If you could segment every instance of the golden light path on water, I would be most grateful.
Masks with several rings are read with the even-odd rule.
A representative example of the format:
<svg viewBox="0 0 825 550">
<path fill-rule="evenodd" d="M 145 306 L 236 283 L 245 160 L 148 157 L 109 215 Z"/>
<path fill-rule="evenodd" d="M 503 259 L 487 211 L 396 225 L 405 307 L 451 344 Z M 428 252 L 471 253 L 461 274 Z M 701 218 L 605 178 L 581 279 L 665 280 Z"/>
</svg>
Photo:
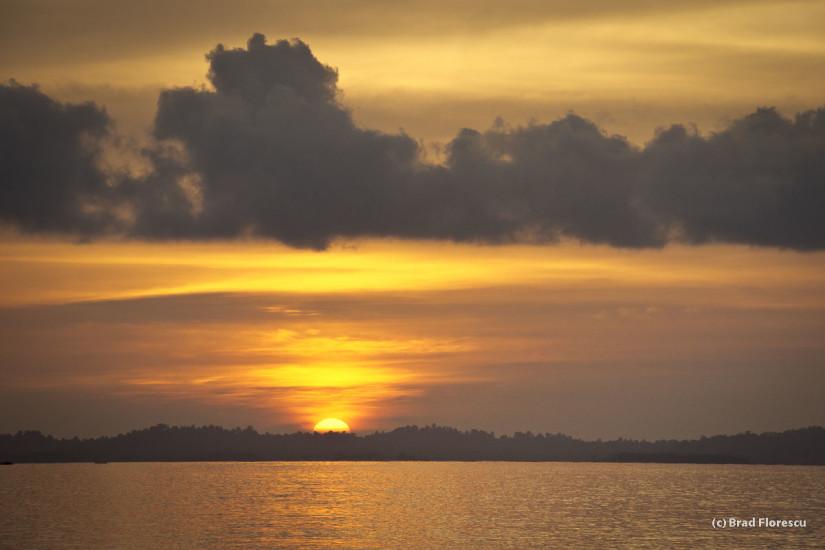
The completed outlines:
<svg viewBox="0 0 825 550">
<path fill-rule="evenodd" d="M 0 470 L 9 505 L 0 519 L 7 547 L 40 550 L 63 548 L 239 548 L 262 549 L 347 548 L 370 549 L 401 548 L 444 548 L 470 550 L 481 548 L 591 548 L 598 539 L 600 547 L 623 548 L 631 541 L 636 548 L 766 548 L 822 549 L 825 539 L 818 520 L 825 505 L 825 477 L 817 466 L 781 466 L 713 464 L 630 464 L 575 462 L 486 462 L 396 461 L 256 462 L 145 462 L 96 464 L 21 464 Z M 806 528 L 761 528 L 715 529 L 710 525 L 718 509 L 729 511 L 726 517 L 806 520 Z"/>
</svg>

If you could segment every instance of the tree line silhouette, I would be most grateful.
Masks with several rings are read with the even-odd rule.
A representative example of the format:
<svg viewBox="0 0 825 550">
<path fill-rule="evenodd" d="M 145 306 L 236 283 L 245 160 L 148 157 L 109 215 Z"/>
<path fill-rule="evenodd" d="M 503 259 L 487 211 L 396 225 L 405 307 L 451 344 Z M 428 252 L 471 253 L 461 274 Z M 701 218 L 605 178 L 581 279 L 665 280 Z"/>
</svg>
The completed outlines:
<svg viewBox="0 0 825 550">
<path fill-rule="evenodd" d="M 612 441 L 584 441 L 562 434 L 521 432 L 497 437 L 493 433 L 479 430 L 462 431 L 437 425 L 400 427 L 388 432 L 377 432 L 362 436 L 351 433 L 323 433 L 261 434 L 251 427 L 228 429 L 217 426 L 172 426 L 160 424 L 113 437 L 59 439 L 34 431 L 21 431 L 14 434 L 0 434 L 0 462 L 204 461 L 381 460 L 494 461 L 593 461 L 628 462 L 789 464 L 825 465 L 825 428 L 815 426 L 787 431 L 714 436 L 691 440 L 660 440 L 652 442 L 620 438 Z"/>
</svg>

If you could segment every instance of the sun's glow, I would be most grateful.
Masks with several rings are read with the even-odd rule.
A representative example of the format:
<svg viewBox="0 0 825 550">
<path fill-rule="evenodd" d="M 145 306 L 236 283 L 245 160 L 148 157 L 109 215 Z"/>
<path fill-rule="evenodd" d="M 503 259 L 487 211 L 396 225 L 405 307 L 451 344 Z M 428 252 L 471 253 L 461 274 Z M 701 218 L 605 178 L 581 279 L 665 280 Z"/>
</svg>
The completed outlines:
<svg viewBox="0 0 825 550">
<path fill-rule="evenodd" d="M 327 432 L 331 431 L 340 432 L 349 432 L 350 430 L 349 426 L 341 420 L 336 418 L 326 418 L 317 423 L 314 427 L 314 432 Z"/>
<path fill-rule="evenodd" d="M 349 363 L 341 362 L 331 364 L 285 365 L 274 368 L 260 369 L 251 373 L 250 382 L 256 385 L 267 385 L 281 387 L 347 387 L 377 384 L 398 383 L 411 379 L 412 375 L 391 368 L 365 368 Z"/>
<path fill-rule="evenodd" d="M 525 387 L 599 380 L 605 376 L 599 365 L 620 362 L 637 375 L 649 364 L 701 362 L 712 352 L 733 362 L 750 353 L 768 356 L 790 339 L 821 334 L 818 318 L 825 303 L 822 282 L 825 254 L 753 249 L 740 246 L 670 246 L 661 250 L 619 251 L 603 247 L 561 243 L 554 247 L 508 246 L 494 249 L 445 243 L 368 241 L 319 253 L 260 243 L 155 245 L 142 243 L 92 243 L 84 246 L 27 239 L 0 241 L 0 303 L 7 307 L 37 306 L 27 316 L 49 318 L 48 328 L 13 337 L 5 333 L 2 364 L 57 364 L 68 355 L 95 366 L 87 373 L 61 369 L 39 377 L 19 368 L 4 384 L 29 391 L 73 387 L 96 391 L 111 388 L 125 398 L 143 399 L 150 394 L 185 403 L 204 403 L 260 418 L 260 426 L 275 431 L 307 430 L 321 418 L 345 418 L 360 430 L 385 429 L 438 396 L 459 395 L 461 386 L 478 391 L 504 381 Z M 783 318 L 795 328 L 781 334 L 772 329 Z M 814 338 L 807 351 L 812 357 L 822 349 Z M 44 333 L 53 346 L 42 348 Z"/>
<path fill-rule="evenodd" d="M 624 252 L 602 247 L 563 243 L 554 247 L 513 246 L 491 249 L 447 243 L 409 243 L 393 241 L 363 241 L 355 248 L 335 247 L 323 253 L 288 249 L 277 245 L 254 243 L 236 244 L 231 247 L 213 243 L 165 245 L 138 243 L 94 243 L 78 249 L 74 244 L 7 238 L 0 248 L 0 302 L 6 305 L 62 303 L 95 300 L 115 300 L 197 293 L 262 293 L 277 290 L 297 294 L 329 293 L 333 294 L 419 291 L 545 284 L 551 280 L 556 287 L 580 288 L 606 282 L 626 288 L 633 286 L 649 290 L 651 286 L 666 287 L 682 282 L 740 286 L 749 283 L 762 284 L 767 280 L 785 283 L 790 276 L 813 286 L 821 284 L 816 268 L 825 265 L 825 254 L 802 255 L 780 251 L 759 251 L 733 246 L 684 247 L 675 245 L 662 250 Z M 293 308 L 279 309 L 275 303 L 269 313 L 315 318 L 317 312 Z M 478 262 L 484 262 L 484 270 L 477 269 Z"/>
</svg>

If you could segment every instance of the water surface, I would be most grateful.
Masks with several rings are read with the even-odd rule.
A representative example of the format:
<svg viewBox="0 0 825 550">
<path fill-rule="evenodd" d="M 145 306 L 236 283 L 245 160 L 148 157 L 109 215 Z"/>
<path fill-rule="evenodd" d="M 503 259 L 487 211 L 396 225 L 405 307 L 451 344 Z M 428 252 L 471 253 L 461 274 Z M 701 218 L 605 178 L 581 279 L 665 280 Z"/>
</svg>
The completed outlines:
<svg viewBox="0 0 825 550">
<path fill-rule="evenodd" d="M 22 464 L 0 467 L 0 547 L 17 549 L 184 548 L 636 548 L 825 548 L 825 467 L 782 466 L 573 463 L 455 462 L 229 462 L 217 463 Z M 732 517 L 807 520 L 805 528 L 767 528 L 713 529 L 712 519 Z"/>
</svg>

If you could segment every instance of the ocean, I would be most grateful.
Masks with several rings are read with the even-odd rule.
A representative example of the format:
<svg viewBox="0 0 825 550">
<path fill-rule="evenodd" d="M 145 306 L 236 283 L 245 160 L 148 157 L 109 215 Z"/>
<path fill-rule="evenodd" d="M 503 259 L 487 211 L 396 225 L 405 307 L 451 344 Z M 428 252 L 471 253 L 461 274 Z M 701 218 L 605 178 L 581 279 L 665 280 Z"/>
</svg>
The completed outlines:
<svg viewBox="0 0 825 550">
<path fill-rule="evenodd" d="M 182 463 L 21 464 L 0 467 L 0 548 L 16 549 L 69 549 L 382 548 L 821 548 L 825 547 L 825 467 L 732 465 L 481 462 L 202 462 Z"/>
</svg>

